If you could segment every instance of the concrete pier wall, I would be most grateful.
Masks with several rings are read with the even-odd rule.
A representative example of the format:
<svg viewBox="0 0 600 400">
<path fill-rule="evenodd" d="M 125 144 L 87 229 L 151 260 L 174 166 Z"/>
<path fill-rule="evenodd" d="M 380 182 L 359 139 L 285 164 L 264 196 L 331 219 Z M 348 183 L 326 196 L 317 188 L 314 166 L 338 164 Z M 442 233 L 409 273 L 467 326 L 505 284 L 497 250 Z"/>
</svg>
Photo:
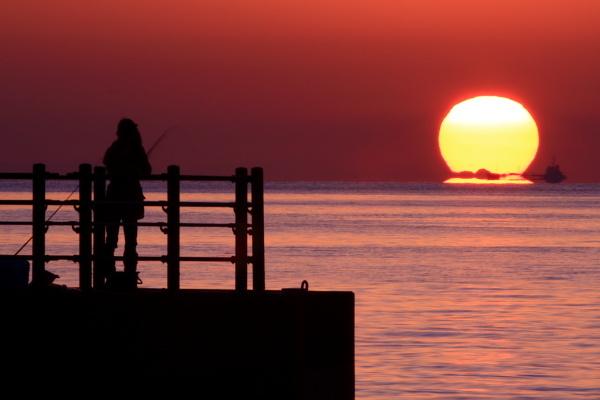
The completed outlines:
<svg viewBox="0 0 600 400">
<path fill-rule="evenodd" d="M 301 290 L 291 290 L 256 292 L 140 289 L 130 292 L 61 290 L 36 290 L 0 291 L 2 310 L 2 364 L 9 369 L 4 375 L 4 388 L 24 378 L 33 384 L 67 387 L 74 385 L 116 393 L 147 393 L 167 389 L 174 393 L 183 390 L 194 390 L 194 397 L 213 399 L 354 399 L 354 294 L 350 292 L 324 292 Z"/>
</svg>

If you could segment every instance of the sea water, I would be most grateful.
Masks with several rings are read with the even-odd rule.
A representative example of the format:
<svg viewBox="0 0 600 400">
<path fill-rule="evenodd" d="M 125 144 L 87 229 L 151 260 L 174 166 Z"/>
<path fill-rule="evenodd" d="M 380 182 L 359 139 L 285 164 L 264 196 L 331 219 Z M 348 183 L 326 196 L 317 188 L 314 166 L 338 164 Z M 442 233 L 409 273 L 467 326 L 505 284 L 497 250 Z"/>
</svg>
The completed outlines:
<svg viewBox="0 0 600 400">
<path fill-rule="evenodd" d="M 282 183 L 265 183 L 266 287 L 270 290 L 299 286 L 306 279 L 310 290 L 354 291 L 356 298 L 356 399 L 599 399 L 600 391 L 600 185 L 572 184 L 496 185 L 454 185 L 430 183 Z M 233 234 L 229 228 L 182 228 L 181 253 L 185 256 L 231 256 L 234 252 Z M 182 288 L 233 289 L 235 267 L 229 263 L 182 263 Z M 229 183 L 183 183 L 182 201 L 233 201 L 233 189 Z M 69 226 L 51 226 L 48 232 L 47 254 L 77 254 L 77 236 Z M 166 236 L 156 227 L 140 227 L 139 255 L 166 255 Z M 182 216 L 186 222 L 219 223 L 234 222 L 232 209 L 183 209 Z M 29 227 L 2 226 L 0 254 L 14 254 L 32 235 Z M 144 287 L 166 287 L 166 266 L 157 261 L 139 264 Z M 78 286 L 77 265 L 67 260 L 48 263 L 47 269 L 61 276 L 55 283 Z M 31 199 L 28 183 L 1 181 L 1 198 Z M 47 198 L 64 201 L 76 186 L 71 182 L 49 182 Z M 29 207 L 1 206 L 0 220 L 28 220 L 32 216 Z M 161 182 L 144 182 L 147 200 L 166 200 L 165 185 Z M 162 209 L 147 207 L 145 222 L 167 221 Z M 51 220 L 77 221 L 76 211 L 65 206 Z M 30 254 L 31 248 L 26 245 L 21 254 Z"/>
</svg>

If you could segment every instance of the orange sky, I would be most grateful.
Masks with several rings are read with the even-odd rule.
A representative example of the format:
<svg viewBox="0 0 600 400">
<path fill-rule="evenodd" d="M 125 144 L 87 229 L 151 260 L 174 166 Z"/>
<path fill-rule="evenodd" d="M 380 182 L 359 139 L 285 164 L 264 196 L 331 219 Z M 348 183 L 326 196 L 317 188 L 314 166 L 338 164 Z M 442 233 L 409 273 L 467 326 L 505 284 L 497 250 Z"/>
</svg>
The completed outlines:
<svg viewBox="0 0 600 400">
<path fill-rule="evenodd" d="M 438 128 L 444 116 L 456 102 L 478 95 L 503 95 L 522 103 L 534 117 L 540 130 L 540 150 L 529 172 L 541 174 L 554 155 L 571 182 L 600 182 L 600 100 L 600 30 L 598 1 L 532 0 L 489 2 L 476 0 L 398 1 L 296 1 L 256 0 L 252 1 L 154 0 L 87 1 L 57 0 L 50 2 L 23 0 L 0 5 L 1 132 L 5 139 L 0 149 L 0 171 L 29 171 L 33 162 L 45 162 L 51 171 L 69 172 L 84 162 L 97 163 L 112 140 L 118 120 L 125 116 L 138 122 L 148 148 L 168 127 L 179 126 L 151 154 L 156 172 L 163 172 L 167 164 L 179 164 L 185 174 L 231 174 L 236 166 L 263 166 L 267 180 L 444 181 L 449 173 L 437 146 Z"/>
</svg>

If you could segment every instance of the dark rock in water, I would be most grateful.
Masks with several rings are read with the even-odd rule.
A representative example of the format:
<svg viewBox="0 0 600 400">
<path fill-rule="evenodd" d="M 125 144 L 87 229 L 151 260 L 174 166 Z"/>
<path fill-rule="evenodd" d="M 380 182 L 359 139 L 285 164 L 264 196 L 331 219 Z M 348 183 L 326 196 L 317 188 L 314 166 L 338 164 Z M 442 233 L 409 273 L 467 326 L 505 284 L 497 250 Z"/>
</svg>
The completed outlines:
<svg viewBox="0 0 600 400">
<path fill-rule="evenodd" d="M 473 178 L 475 177 L 475 173 L 471 171 L 462 171 L 460 172 L 454 173 L 453 172 L 452 177 L 468 179 Z"/>
<path fill-rule="evenodd" d="M 499 174 L 493 173 L 485 169 L 480 169 L 476 172 L 468 171 L 462 171 L 457 173 L 453 173 L 452 177 L 467 179 L 473 179 L 473 178 L 485 180 L 496 180 L 500 179 L 501 175 Z"/>
<path fill-rule="evenodd" d="M 479 179 L 490 180 L 499 180 L 501 175 L 499 174 L 493 173 L 485 169 L 480 169 L 475 173 L 475 177 Z"/>
</svg>

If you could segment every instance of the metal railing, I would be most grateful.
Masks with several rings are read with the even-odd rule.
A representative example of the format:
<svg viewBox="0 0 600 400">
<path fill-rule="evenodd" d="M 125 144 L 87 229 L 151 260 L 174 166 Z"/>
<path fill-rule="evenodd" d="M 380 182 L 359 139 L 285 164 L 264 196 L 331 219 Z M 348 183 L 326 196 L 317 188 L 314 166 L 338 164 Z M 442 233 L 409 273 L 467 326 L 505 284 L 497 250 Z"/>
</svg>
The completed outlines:
<svg viewBox="0 0 600 400">
<path fill-rule="evenodd" d="M 233 176 L 211 176 L 181 175 L 179 166 L 169 166 L 165 174 L 151 175 L 142 179 L 167 181 L 167 201 L 127 202 L 131 204 L 159 207 L 167 214 L 167 222 L 138 222 L 137 226 L 158 226 L 167 237 L 167 254 L 159 256 L 139 256 L 138 261 L 160 261 L 167 264 L 167 289 L 180 289 L 180 262 L 230 262 L 235 264 L 235 290 L 240 291 L 248 290 L 248 264 L 252 264 L 253 291 L 265 291 L 264 220 L 263 168 L 252 168 L 249 175 L 247 168 L 237 168 Z M 0 225 L 32 225 L 31 255 L 0 255 L 0 259 L 22 259 L 31 261 L 31 286 L 43 286 L 45 263 L 54 260 L 71 260 L 79 264 L 79 286 L 81 290 L 104 287 L 106 276 L 103 266 L 107 222 L 103 215 L 103 206 L 116 203 L 106 201 L 106 183 L 109 178 L 104 167 L 93 167 L 89 164 L 80 165 L 79 171 L 63 175 L 47 172 L 44 164 L 34 164 L 32 173 L 0 173 L 0 179 L 19 179 L 32 180 L 32 200 L 0 200 L 0 205 L 30 205 L 32 209 L 32 221 L 0 221 Z M 220 227 L 233 229 L 235 244 L 235 255 L 220 257 L 181 257 L 180 252 L 181 227 Z M 234 184 L 235 202 L 181 202 L 181 181 L 228 181 Z M 79 253 L 74 255 L 46 255 L 46 233 L 50 225 L 71 225 L 79 237 Z M 228 207 L 234 209 L 235 219 L 232 223 L 213 224 L 181 222 L 180 207 Z M 46 180 L 78 180 L 79 199 L 58 201 L 46 199 Z M 45 218 L 48 205 L 72 205 L 78 213 L 80 220 L 55 222 Z M 251 236 L 251 254 L 249 254 L 249 236 Z M 117 256 L 116 260 L 124 259 Z"/>
</svg>

